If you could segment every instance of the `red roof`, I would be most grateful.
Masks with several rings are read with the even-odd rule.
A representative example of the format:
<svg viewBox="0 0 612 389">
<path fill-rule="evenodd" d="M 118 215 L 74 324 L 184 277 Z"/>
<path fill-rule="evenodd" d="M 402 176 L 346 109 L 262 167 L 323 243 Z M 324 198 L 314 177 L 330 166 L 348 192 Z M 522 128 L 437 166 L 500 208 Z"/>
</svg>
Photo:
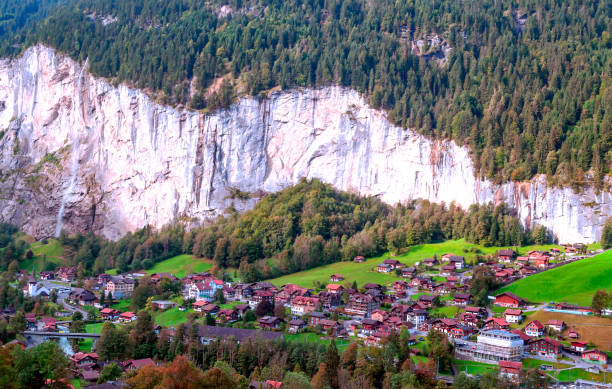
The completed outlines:
<svg viewBox="0 0 612 389">
<path fill-rule="evenodd" d="M 533 324 L 538 329 L 542 329 L 545 327 L 537 320 L 535 320 L 531 322 L 526 326 L 528 327 L 532 325 Z"/>
<path fill-rule="evenodd" d="M 497 365 L 503 368 L 519 369 L 522 369 L 522 363 L 520 362 L 509 361 L 499 360 Z"/>
<path fill-rule="evenodd" d="M 592 354 L 604 355 L 606 356 L 608 355 L 604 352 L 598 349 L 593 349 L 591 350 L 585 351 L 581 354 L 583 355 Z"/>
<path fill-rule="evenodd" d="M 492 317 L 488 319 L 487 318 L 486 323 L 493 322 L 500 326 L 509 326 L 509 323 L 503 318 L 498 318 Z"/>
<path fill-rule="evenodd" d="M 555 346 L 556 347 L 562 347 L 562 344 L 559 342 L 553 339 L 547 337 L 542 339 L 544 341 Z"/>
<path fill-rule="evenodd" d="M 335 284 L 331 283 L 333 284 L 328 284 L 327 287 L 328 290 L 339 290 L 344 288 L 342 286 L 338 284 Z"/>
<path fill-rule="evenodd" d="M 515 334 L 519 335 L 524 342 L 531 341 L 531 338 L 523 332 L 519 330 L 512 330 L 511 332 Z"/>
<path fill-rule="evenodd" d="M 504 313 L 506 315 L 518 316 L 522 315 L 522 311 L 521 310 L 511 309 L 506 309 Z"/>
<path fill-rule="evenodd" d="M 150 358 L 147 358 L 143 359 L 133 360 L 132 363 L 133 366 L 139 368 L 149 365 L 154 364 L 154 361 Z"/>
<path fill-rule="evenodd" d="M 89 357 L 96 360 L 98 359 L 98 357 L 97 353 L 90 353 L 76 352 L 71 358 L 75 361 L 80 361 L 88 357 Z"/>
<path fill-rule="evenodd" d="M 511 298 L 515 300 L 520 302 L 524 301 L 523 299 L 516 295 L 512 293 L 508 292 L 505 292 L 496 296 L 496 299 L 501 297 L 506 296 Z"/>
</svg>

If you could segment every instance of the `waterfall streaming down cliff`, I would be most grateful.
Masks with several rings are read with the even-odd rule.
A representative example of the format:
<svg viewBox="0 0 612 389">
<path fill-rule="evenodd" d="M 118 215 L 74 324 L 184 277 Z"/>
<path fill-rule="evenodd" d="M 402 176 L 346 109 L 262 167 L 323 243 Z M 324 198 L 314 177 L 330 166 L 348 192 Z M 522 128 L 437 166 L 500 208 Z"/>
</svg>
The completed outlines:
<svg viewBox="0 0 612 389">
<path fill-rule="evenodd" d="M 160 105 L 141 92 L 122 85 L 115 87 L 86 73 L 83 66 L 41 45 L 27 50 L 21 59 L 0 62 L 0 130 L 7 129 L 1 140 L 0 219 L 13 221 L 36 237 L 49 236 L 64 228 L 69 232 L 92 231 L 114 238 L 147 224 L 162 226 L 177 218 L 201 220 L 221 214 L 230 204 L 241 212 L 252 207 L 260 193 L 273 192 L 296 183 L 302 178 L 318 178 L 342 190 L 377 196 L 389 204 L 420 198 L 436 202 L 455 202 L 465 208 L 474 203 L 506 202 L 528 227 L 538 223 L 551 229 L 561 242 L 591 242 L 598 239 L 606 217 L 612 216 L 612 195 L 589 188 L 577 194 L 569 188 L 548 187 L 544 176 L 539 176 L 528 182 L 497 185 L 476 178 L 469 150 L 450 141 L 434 141 L 390 124 L 384 113 L 373 109 L 354 91 L 339 87 L 304 89 L 273 93 L 267 99 L 243 98 L 230 108 L 207 115 Z M 232 197 L 236 190 L 254 193 L 248 201 Z M 57 164 L 40 164 L 46 154 L 53 154 L 60 160 Z"/>
<path fill-rule="evenodd" d="M 71 146 L 72 150 L 70 156 L 70 175 L 68 185 L 65 190 L 63 194 L 58 212 L 55 233 L 55 237 L 59 237 L 62 229 L 63 222 L 63 218 L 65 211 L 66 200 L 69 195 L 74 191 L 76 183 L 78 171 L 79 157 L 79 143 L 78 136 L 74 136 L 73 142 Z"/>
</svg>

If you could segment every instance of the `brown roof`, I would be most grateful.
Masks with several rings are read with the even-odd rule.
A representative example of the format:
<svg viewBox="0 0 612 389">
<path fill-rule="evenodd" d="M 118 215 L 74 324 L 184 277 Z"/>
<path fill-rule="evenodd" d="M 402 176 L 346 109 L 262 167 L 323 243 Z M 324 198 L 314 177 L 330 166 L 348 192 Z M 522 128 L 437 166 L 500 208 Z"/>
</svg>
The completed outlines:
<svg viewBox="0 0 612 389">
<path fill-rule="evenodd" d="M 130 365 L 137 369 L 147 366 L 151 364 L 154 364 L 154 361 L 150 358 L 146 358 L 142 359 L 132 360 L 127 361 L 126 366 L 130 366 Z"/>
</svg>

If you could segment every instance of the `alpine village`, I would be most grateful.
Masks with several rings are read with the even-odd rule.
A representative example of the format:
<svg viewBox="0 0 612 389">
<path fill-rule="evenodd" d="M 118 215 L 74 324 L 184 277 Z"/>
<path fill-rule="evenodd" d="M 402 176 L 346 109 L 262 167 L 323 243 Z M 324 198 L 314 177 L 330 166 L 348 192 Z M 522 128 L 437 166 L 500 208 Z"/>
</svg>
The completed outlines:
<svg viewBox="0 0 612 389">
<path fill-rule="evenodd" d="M 316 0 L 0 0 L 0 388 L 187 389 L 423 389 L 612 388 L 612 2 L 603 0 Z"/>
</svg>

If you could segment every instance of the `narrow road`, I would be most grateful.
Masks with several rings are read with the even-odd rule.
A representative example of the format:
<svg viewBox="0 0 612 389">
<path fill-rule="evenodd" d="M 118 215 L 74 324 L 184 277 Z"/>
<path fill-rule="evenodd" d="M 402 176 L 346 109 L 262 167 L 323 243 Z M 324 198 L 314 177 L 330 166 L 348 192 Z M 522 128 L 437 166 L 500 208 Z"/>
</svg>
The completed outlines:
<svg viewBox="0 0 612 389">
<path fill-rule="evenodd" d="M 58 297 L 57 302 L 63 305 L 65 309 L 73 313 L 73 314 L 76 312 L 80 312 L 83 316 L 83 318 L 87 318 L 87 312 L 82 309 L 78 307 L 75 307 L 67 303 L 65 300 L 68 294 L 59 294 Z"/>
</svg>

